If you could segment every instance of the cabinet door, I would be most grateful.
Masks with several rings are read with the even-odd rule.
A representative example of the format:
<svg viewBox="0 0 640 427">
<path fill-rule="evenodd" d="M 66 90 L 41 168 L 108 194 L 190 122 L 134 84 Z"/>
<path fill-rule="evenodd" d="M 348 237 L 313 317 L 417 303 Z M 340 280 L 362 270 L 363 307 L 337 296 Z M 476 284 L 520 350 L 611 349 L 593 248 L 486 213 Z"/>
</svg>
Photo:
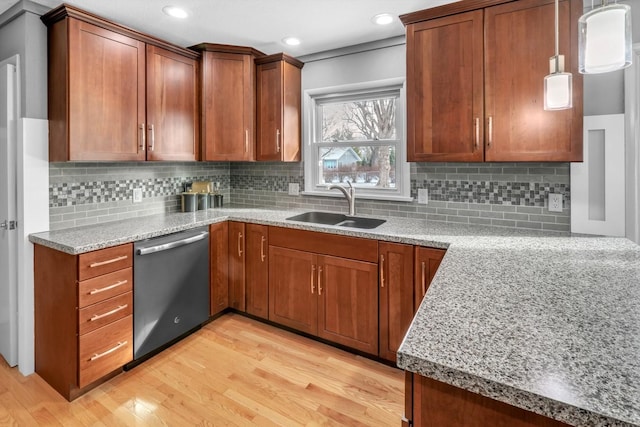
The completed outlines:
<svg viewBox="0 0 640 427">
<path fill-rule="evenodd" d="M 282 98 L 283 94 L 282 83 L 282 63 L 279 61 L 258 65 L 257 72 L 257 160 L 270 161 L 282 160 L 282 140 L 283 136 L 282 117 Z"/>
<path fill-rule="evenodd" d="M 482 131 L 483 127 L 483 12 L 479 10 L 407 25 L 407 155 L 409 161 L 483 161 Z"/>
<path fill-rule="evenodd" d="M 273 321 L 300 331 L 315 335 L 317 331 L 317 274 L 316 255 L 307 252 L 277 247 L 269 246 L 269 320 Z"/>
<path fill-rule="evenodd" d="M 228 225 L 227 221 L 221 223 L 211 224 L 209 229 L 210 235 L 210 313 L 213 316 L 229 307 L 229 248 L 228 244 L 229 240 Z"/>
<path fill-rule="evenodd" d="M 380 322 L 379 326 L 380 342 L 379 356 L 390 361 L 396 362 L 396 353 L 414 316 L 413 306 L 414 302 L 413 264 L 414 250 L 412 245 L 381 242 L 379 244 L 380 289 L 379 298 Z"/>
<path fill-rule="evenodd" d="M 196 161 L 199 154 L 197 91 L 197 61 L 155 46 L 148 45 L 147 50 L 147 109 L 146 138 L 147 160 Z"/>
<path fill-rule="evenodd" d="M 253 224 L 246 224 L 246 312 L 253 315 L 263 318 L 268 318 L 268 226 Z"/>
<path fill-rule="evenodd" d="M 69 51 L 55 53 L 68 55 L 68 132 L 68 141 L 55 141 L 55 143 L 68 144 L 68 158 L 54 160 L 145 160 L 145 154 L 141 144 L 143 131 L 141 127 L 145 121 L 145 44 L 136 40 L 90 24 L 72 19 L 68 19 L 69 31 Z M 52 108 L 67 108 L 63 105 L 57 105 Z M 50 76 L 50 81 L 56 81 L 55 76 Z M 52 129 L 60 124 L 52 123 Z M 52 158 L 58 157 L 52 153 Z"/>
<path fill-rule="evenodd" d="M 318 336 L 371 354 L 378 354 L 378 281 L 376 264 L 328 256 L 318 256 L 317 289 L 319 306 L 318 311 Z"/>
<path fill-rule="evenodd" d="M 255 82 L 255 66 L 251 55 L 211 52 L 203 52 L 203 118 L 204 122 L 203 131 L 204 161 L 245 161 L 254 160 L 255 138 L 254 120 L 255 114 L 254 92 Z"/>
<path fill-rule="evenodd" d="M 246 307 L 245 302 L 245 261 L 246 257 L 245 242 L 245 224 L 231 221 L 229 224 L 229 306 L 240 311 L 245 311 Z"/>
<path fill-rule="evenodd" d="M 433 278 L 442 260 L 446 251 L 445 250 L 421 247 L 415 247 L 414 278 L 415 287 L 414 296 L 414 312 L 417 310 L 424 297 Z"/>
<path fill-rule="evenodd" d="M 577 70 L 577 41 L 578 33 L 574 28 L 582 8 L 582 1 L 562 0 L 559 5 L 559 52 L 565 56 L 566 69 L 573 73 L 573 108 L 559 111 L 544 111 L 543 79 L 549 72 L 549 57 L 554 54 L 554 32 L 550 30 L 554 21 L 554 2 L 550 0 L 524 0 L 487 8 L 485 15 L 486 53 L 485 62 L 486 120 L 485 157 L 486 161 L 582 161 L 582 77 Z"/>
</svg>

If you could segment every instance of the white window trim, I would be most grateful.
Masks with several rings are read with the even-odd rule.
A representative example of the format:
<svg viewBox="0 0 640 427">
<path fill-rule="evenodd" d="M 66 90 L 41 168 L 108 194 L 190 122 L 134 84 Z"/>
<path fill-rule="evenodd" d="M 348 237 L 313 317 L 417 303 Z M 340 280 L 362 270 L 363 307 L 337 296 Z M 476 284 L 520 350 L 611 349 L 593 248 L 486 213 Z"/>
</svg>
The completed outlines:
<svg viewBox="0 0 640 427">
<path fill-rule="evenodd" d="M 314 116 L 317 112 L 316 105 L 318 99 L 325 99 L 333 97 L 339 98 L 360 93 L 381 92 L 392 90 L 399 90 L 398 104 L 402 107 L 397 112 L 397 119 L 400 124 L 398 131 L 402 134 L 398 137 L 399 142 L 396 148 L 396 183 L 401 183 L 400 189 L 382 189 L 372 190 L 357 188 L 356 193 L 358 199 L 401 201 L 409 202 L 414 199 L 410 196 L 410 166 L 406 159 L 406 124 L 405 115 L 406 107 L 405 78 L 393 78 L 368 82 L 304 90 L 304 97 L 303 150 L 305 185 L 304 191 L 300 194 L 306 195 L 336 197 L 343 197 L 341 193 L 323 188 L 324 186 L 317 185 L 317 151 L 313 147 L 315 128 Z"/>
</svg>

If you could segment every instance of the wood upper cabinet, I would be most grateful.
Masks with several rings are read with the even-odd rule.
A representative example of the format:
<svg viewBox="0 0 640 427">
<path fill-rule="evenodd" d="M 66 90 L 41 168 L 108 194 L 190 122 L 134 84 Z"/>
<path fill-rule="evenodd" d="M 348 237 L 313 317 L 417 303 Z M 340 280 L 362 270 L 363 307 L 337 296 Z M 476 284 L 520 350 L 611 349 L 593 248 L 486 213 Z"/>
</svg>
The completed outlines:
<svg viewBox="0 0 640 427">
<path fill-rule="evenodd" d="M 230 221 L 229 226 L 229 306 L 237 310 L 242 311 L 246 311 L 246 303 L 245 299 L 246 295 L 245 275 L 246 247 L 245 224 L 240 222 Z"/>
<path fill-rule="evenodd" d="M 79 161 L 86 160 L 109 161 L 174 160 L 197 160 L 199 155 L 199 133 L 197 106 L 197 60 L 200 55 L 113 23 L 68 5 L 62 5 L 41 17 L 48 27 L 48 98 L 50 161 Z"/>
<path fill-rule="evenodd" d="M 198 65 L 196 60 L 153 45 L 147 45 L 147 78 L 146 87 L 147 91 L 146 106 L 147 110 L 146 119 L 146 140 L 147 160 L 164 160 L 183 161 L 196 160 L 199 154 L 198 123 L 197 86 Z"/>
<path fill-rule="evenodd" d="M 549 59 L 554 53 L 554 0 L 488 0 L 483 2 L 454 3 L 401 16 L 406 26 L 407 38 L 407 96 L 408 160 L 416 161 L 582 161 L 582 77 L 577 70 L 578 40 L 577 22 L 582 10 L 582 2 L 578 0 L 560 0 L 560 53 L 565 55 L 566 70 L 573 74 L 573 109 L 554 111 L 544 111 L 544 78 L 549 72 Z"/>
<path fill-rule="evenodd" d="M 255 59 L 257 66 L 257 142 L 256 159 L 267 161 L 300 161 L 301 155 L 301 71 L 303 63 L 285 54 L 276 54 Z"/>
<path fill-rule="evenodd" d="M 414 297 L 414 312 L 416 311 L 421 303 L 436 272 L 444 256 L 446 251 L 442 249 L 429 248 L 416 246 L 415 249 L 414 272 L 414 282 L 415 286 Z"/>
<path fill-rule="evenodd" d="M 268 255 L 269 247 L 268 232 L 269 226 L 254 224 L 245 224 L 246 242 L 245 278 L 246 280 L 246 312 L 255 316 L 268 319 L 268 298 L 269 260 Z"/>
<path fill-rule="evenodd" d="M 479 10 L 407 25 L 407 155 L 409 161 L 454 161 L 475 162 L 483 160 L 483 146 L 482 137 L 484 119 L 483 108 L 483 12 Z"/>
<path fill-rule="evenodd" d="M 227 221 L 219 223 L 211 224 L 209 229 L 210 259 L 210 315 L 218 314 L 229 307 L 229 226 Z"/>
<path fill-rule="evenodd" d="M 256 116 L 255 97 L 256 76 L 254 58 L 265 55 L 254 49 L 247 47 L 204 43 L 191 48 L 202 52 L 201 88 L 202 110 L 202 129 L 203 161 L 248 161 L 255 160 L 255 126 Z"/>
<path fill-rule="evenodd" d="M 390 361 L 396 362 L 396 353 L 403 339 L 414 316 L 414 249 L 413 245 L 384 242 L 379 242 L 379 265 L 380 273 L 379 300 L 380 322 L 379 327 L 380 343 L 379 356 Z"/>
</svg>

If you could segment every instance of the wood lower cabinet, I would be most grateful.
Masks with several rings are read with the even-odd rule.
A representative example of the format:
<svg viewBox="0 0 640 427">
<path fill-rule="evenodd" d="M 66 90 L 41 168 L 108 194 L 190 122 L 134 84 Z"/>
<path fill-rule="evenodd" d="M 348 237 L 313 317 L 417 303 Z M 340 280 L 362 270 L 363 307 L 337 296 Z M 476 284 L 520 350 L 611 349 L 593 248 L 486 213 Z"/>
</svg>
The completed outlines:
<svg viewBox="0 0 640 427">
<path fill-rule="evenodd" d="M 48 69 L 49 155 L 50 161 L 86 161 L 197 160 L 199 156 L 199 139 L 197 82 L 199 54 L 116 24 L 69 5 L 62 5 L 42 16 L 42 20 L 48 27 Z"/>
<path fill-rule="evenodd" d="M 242 312 L 246 311 L 246 277 L 245 273 L 246 253 L 246 247 L 245 224 L 240 222 L 229 221 L 229 255 L 228 259 L 229 265 L 229 306 L 232 308 Z"/>
<path fill-rule="evenodd" d="M 246 312 L 255 316 L 266 319 L 268 318 L 268 311 L 269 303 L 268 294 L 269 264 L 268 251 L 269 253 L 268 226 L 253 224 L 245 224 L 246 246 L 245 272 L 246 288 Z"/>
<path fill-rule="evenodd" d="M 298 60 L 285 54 L 276 54 L 267 56 L 256 58 L 257 72 L 257 140 L 256 159 L 264 161 L 300 161 L 301 157 L 301 70 L 304 64 Z"/>
<path fill-rule="evenodd" d="M 440 264 L 444 256 L 446 251 L 442 249 L 429 248 L 416 246 L 415 248 L 414 271 L 414 282 L 415 286 L 414 295 L 414 312 L 417 311 Z"/>
<path fill-rule="evenodd" d="M 285 326 L 372 354 L 378 353 L 377 241 L 298 230 L 270 227 L 269 268 L 269 319 Z"/>
<path fill-rule="evenodd" d="M 210 260 L 210 315 L 218 314 L 229 307 L 229 223 L 226 221 L 221 223 L 211 224 L 209 228 Z"/>
<path fill-rule="evenodd" d="M 414 316 L 414 249 L 413 245 L 400 244 L 396 243 L 379 242 L 380 283 L 379 292 L 379 307 L 380 313 L 379 336 L 380 343 L 379 356 L 390 361 L 396 362 L 396 353 L 403 339 Z"/>
<path fill-rule="evenodd" d="M 255 161 L 256 77 L 254 58 L 265 55 L 260 52 L 248 47 L 204 43 L 191 48 L 202 52 L 201 87 L 202 113 L 203 120 L 202 129 L 203 161 Z"/>
<path fill-rule="evenodd" d="M 121 367 L 133 359 L 133 329 L 132 316 L 133 304 L 132 243 L 78 255 L 71 255 L 38 245 L 34 245 L 35 345 L 35 371 L 69 401 L 74 399 L 106 377 L 118 372 Z"/>
<path fill-rule="evenodd" d="M 488 0 L 451 4 L 403 15 L 401 19 L 406 26 L 407 44 L 407 141 L 408 161 L 582 161 L 582 77 L 578 70 L 578 32 L 574 30 L 583 9 L 581 0 L 561 0 L 559 6 L 560 31 L 559 48 L 565 59 L 566 69 L 573 74 L 573 108 L 559 111 L 544 111 L 543 79 L 549 72 L 549 57 L 554 54 L 554 33 L 549 25 L 554 22 L 554 0 Z"/>
<path fill-rule="evenodd" d="M 407 373 L 406 377 L 405 400 L 405 417 L 413 422 L 409 425 L 417 427 L 440 427 L 445 426 L 468 427 L 566 427 L 568 424 L 474 393 L 428 378 L 415 374 Z"/>
</svg>

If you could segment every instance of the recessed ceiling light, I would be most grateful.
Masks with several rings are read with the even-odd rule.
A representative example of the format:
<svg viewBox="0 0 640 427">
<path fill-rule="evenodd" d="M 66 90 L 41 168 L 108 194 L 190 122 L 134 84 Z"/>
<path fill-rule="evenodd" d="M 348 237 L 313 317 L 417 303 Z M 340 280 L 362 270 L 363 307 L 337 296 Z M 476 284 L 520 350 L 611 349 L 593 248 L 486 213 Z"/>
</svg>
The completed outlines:
<svg viewBox="0 0 640 427">
<path fill-rule="evenodd" d="M 372 18 L 372 22 L 378 25 L 387 25 L 393 22 L 394 19 L 392 15 L 388 13 L 384 13 L 376 15 Z"/>
<path fill-rule="evenodd" d="M 283 43 L 284 43 L 290 46 L 295 46 L 300 45 L 301 41 L 298 38 L 294 37 L 286 37 L 282 39 Z"/>
<path fill-rule="evenodd" d="M 165 6 L 162 10 L 166 15 L 177 18 L 183 19 L 188 17 L 188 13 L 183 9 L 179 7 L 175 6 Z"/>
</svg>

